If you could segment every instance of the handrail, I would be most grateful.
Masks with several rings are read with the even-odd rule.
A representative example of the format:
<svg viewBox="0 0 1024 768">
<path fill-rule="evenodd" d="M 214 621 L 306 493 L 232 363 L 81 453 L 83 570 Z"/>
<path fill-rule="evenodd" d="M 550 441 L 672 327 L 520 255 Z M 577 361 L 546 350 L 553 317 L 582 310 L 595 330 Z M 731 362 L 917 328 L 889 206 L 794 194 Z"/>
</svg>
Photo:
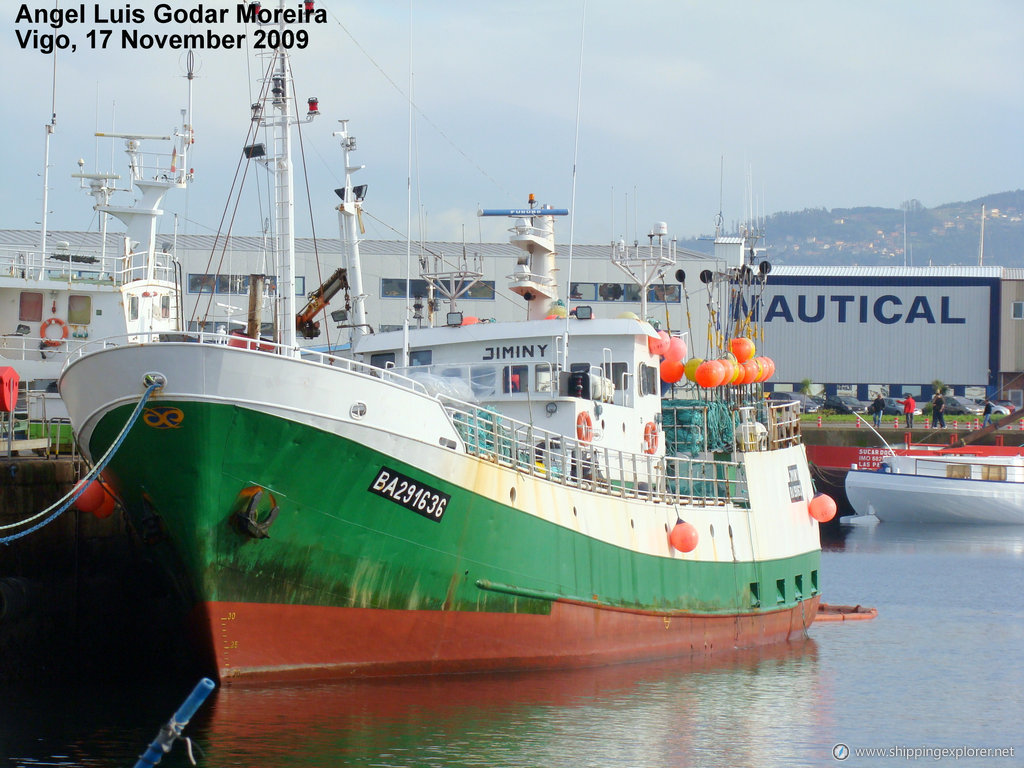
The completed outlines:
<svg viewBox="0 0 1024 768">
<path fill-rule="evenodd" d="M 537 478 L 610 496 L 684 505 L 700 504 L 749 503 L 749 495 L 743 464 L 739 462 L 678 458 L 605 448 L 511 418 L 486 407 L 472 405 L 440 394 L 440 401 L 464 443 L 467 453 Z"/>
<path fill-rule="evenodd" d="M 429 392 L 424 385 L 403 375 L 356 360 L 302 347 L 291 347 L 273 342 L 215 332 L 195 331 L 183 332 L 148 331 L 130 334 L 123 334 L 89 341 L 73 350 L 68 349 L 64 369 L 73 361 L 93 352 L 118 346 L 175 343 L 197 343 L 231 347 L 244 353 L 292 356 L 313 364 L 345 369 L 364 376 L 371 376 L 419 393 L 429 396 Z"/>
</svg>

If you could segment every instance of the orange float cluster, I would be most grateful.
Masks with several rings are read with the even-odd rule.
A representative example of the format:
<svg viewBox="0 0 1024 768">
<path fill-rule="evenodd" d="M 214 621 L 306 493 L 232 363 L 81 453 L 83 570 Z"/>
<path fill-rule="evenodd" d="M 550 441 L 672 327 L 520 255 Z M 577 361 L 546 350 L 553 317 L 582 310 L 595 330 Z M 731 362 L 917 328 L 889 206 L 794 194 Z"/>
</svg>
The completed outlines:
<svg viewBox="0 0 1024 768">
<path fill-rule="evenodd" d="M 678 382 L 685 375 L 685 365 L 684 360 L 687 353 L 686 341 L 679 337 L 673 337 L 664 331 L 659 331 L 657 337 L 648 337 L 648 347 L 651 354 L 662 356 L 662 361 L 660 365 L 660 376 L 663 381 L 670 384 Z"/>
<path fill-rule="evenodd" d="M 695 357 L 684 364 L 684 374 L 688 380 L 692 381 L 702 388 L 710 388 L 726 385 L 746 385 L 766 381 L 775 373 L 775 364 L 770 358 L 754 355 L 755 349 L 753 341 L 744 337 L 730 339 L 729 346 L 731 351 L 725 357 L 712 360 L 703 360 Z"/>
</svg>

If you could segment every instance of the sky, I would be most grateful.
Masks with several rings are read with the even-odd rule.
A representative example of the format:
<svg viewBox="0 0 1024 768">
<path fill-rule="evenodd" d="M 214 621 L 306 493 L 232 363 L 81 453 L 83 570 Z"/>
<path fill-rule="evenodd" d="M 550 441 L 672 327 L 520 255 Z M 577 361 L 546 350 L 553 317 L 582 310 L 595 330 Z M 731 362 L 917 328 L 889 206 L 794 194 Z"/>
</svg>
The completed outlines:
<svg viewBox="0 0 1024 768">
<path fill-rule="evenodd" d="M 572 216 L 558 221 L 558 241 L 594 244 L 645 238 L 655 222 L 666 222 L 670 235 L 685 238 L 712 233 L 719 211 L 726 225 L 780 211 L 861 206 L 896 207 L 912 197 L 928 207 L 1024 187 L 1024 4 L 1017 0 L 699 1 L 521 0 L 515 3 L 456 0 L 316 0 L 328 21 L 288 27 L 308 31 L 308 46 L 291 51 L 299 102 L 316 95 L 322 115 L 300 127 L 306 170 L 296 167 L 296 233 L 338 236 L 334 190 L 344 179 L 335 121 L 346 118 L 357 141 L 355 182 L 368 184 L 364 220 L 367 238 L 503 242 L 507 221 L 477 218 L 478 208 L 521 207 L 532 192 L 540 203 L 572 209 Z M 50 142 L 48 230 L 97 228 L 91 200 L 70 177 L 84 158 L 86 170 L 127 171 L 121 141 L 93 138 L 94 131 L 169 132 L 187 103 L 184 50 L 129 50 L 121 39 L 124 32 L 246 34 L 241 50 L 198 50 L 191 113 L 197 137 L 189 162 L 196 174 L 190 189 L 167 194 L 161 232 L 215 234 L 226 209 L 263 62 L 255 53 L 256 29 L 234 23 L 235 1 L 123 0 L 85 4 L 86 19 L 55 30 L 16 19 L 23 3 L 2 0 L 0 61 L 4 61 L 2 229 L 38 229 L 41 221 L 45 133 L 54 101 L 58 120 Z M 178 9 L 227 10 L 225 23 L 156 22 L 160 5 Z M 259 234 L 267 209 L 246 198 L 233 219 L 236 234 Z M 34 31 L 64 33 L 72 46 L 53 57 L 18 41 Z M 28 13 L 54 8 L 54 0 L 25 2 Z M 116 14 L 130 11 L 144 21 L 116 23 Z"/>
</svg>

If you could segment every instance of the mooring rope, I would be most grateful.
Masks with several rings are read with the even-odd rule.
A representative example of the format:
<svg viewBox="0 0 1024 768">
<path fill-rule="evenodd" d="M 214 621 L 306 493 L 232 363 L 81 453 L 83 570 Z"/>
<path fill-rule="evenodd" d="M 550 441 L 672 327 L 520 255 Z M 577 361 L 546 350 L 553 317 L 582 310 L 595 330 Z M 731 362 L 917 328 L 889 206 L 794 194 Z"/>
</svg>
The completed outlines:
<svg viewBox="0 0 1024 768">
<path fill-rule="evenodd" d="M 152 392 L 163 386 L 163 380 L 158 380 L 150 383 L 137 404 L 131 416 L 115 440 L 101 458 L 93 467 L 76 485 L 69 493 L 46 509 L 18 522 L 0 525 L 0 531 L 23 526 L 49 514 L 45 519 L 26 530 L 0 538 L 0 544 L 7 544 L 28 535 L 50 523 L 66 511 L 84 491 L 91 481 L 99 475 L 122 444 L 132 426 L 136 422 Z"/>
</svg>

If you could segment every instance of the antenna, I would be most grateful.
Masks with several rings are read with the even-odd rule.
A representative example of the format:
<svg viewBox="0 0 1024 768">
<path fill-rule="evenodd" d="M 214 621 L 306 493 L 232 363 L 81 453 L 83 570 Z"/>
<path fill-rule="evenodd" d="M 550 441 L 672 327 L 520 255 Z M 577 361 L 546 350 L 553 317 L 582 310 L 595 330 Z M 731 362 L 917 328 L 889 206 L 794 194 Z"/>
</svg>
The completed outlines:
<svg viewBox="0 0 1024 768">
<path fill-rule="evenodd" d="M 978 266 L 983 266 L 985 228 L 986 210 L 984 203 L 981 209 L 981 215 L 980 238 L 979 249 Z"/>
</svg>

